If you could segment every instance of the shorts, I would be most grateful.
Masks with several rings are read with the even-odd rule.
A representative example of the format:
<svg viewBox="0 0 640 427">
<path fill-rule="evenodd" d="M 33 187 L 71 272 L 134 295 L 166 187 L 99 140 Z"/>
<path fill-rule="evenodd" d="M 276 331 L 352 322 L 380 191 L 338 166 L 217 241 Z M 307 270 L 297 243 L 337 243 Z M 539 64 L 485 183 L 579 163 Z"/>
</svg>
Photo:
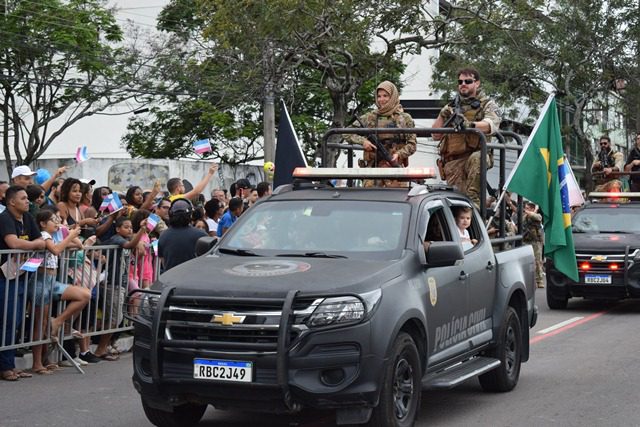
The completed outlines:
<svg viewBox="0 0 640 427">
<path fill-rule="evenodd" d="M 52 282 L 50 278 L 55 279 L 55 277 L 42 274 L 40 271 L 38 274 L 34 274 L 29 278 L 27 294 L 29 299 L 31 300 L 34 305 L 39 307 L 48 305 L 51 301 Z"/>
<path fill-rule="evenodd" d="M 42 306 L 50 304 L 52 295 L 55 301 L 60 300 L 63 293 L 69 285 L 56 281 L 56 276 L 39 272 L 39 273 L 31 276 L 28 287 L 28 295 L 35 306 Z"/>
<path fill-rule="evenodd" d="M 117 328 L 123 322 L 123 307 L 126 301 L 126 289 L 120 286 L 111 284 L 100 284 L 100 292 L 98 308 L 102 313 L 103 329 Z M 116 288 L 114 293 L 114 287 Z"/>
</svg>

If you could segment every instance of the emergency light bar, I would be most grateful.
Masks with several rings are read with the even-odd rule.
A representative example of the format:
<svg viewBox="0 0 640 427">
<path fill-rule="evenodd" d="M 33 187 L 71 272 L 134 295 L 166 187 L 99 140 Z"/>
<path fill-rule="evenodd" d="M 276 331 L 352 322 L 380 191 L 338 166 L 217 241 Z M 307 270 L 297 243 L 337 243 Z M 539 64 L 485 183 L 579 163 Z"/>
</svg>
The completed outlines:
<svg viewBox="0 0 640 427">
<path fill-rule="evenodd" d="M 606 198 L 611 199 L 640 199 L 640 192 L 592 192 L 588 194 L 588 199 L 602 199 Z"/>
<path fill-rule="evenodd" d="M 293 178 L 314 180 L 331 179 L 385 179 L 398 180 L 429 179 L 437 177 L 436 176 L 434 167 L 406 168 L 321 168 L 299 167 L 294 169 Z"/>
</svg>

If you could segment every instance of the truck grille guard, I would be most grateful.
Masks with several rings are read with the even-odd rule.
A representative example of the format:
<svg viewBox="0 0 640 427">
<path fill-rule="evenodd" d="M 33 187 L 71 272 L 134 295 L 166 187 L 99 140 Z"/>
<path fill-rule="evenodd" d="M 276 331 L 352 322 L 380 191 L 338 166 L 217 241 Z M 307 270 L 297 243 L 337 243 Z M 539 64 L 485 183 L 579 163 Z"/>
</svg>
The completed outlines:
<svg viewBox="0 0 640 427">
<path fill-rule="evenodd" d="M 317 306 L 319 298 L 326 298 L 326 296 L 305 296 L 304 300 L 312 302 L 305 309 L 299 310 L 294 309 L 299 290 L 290 290 L 284 299 L 213 297 L 204 296 L 194 297 L 174 296 L 175 287 L 166 288 L 160 295 L 156 310 L 154 311 L 151 329 L 152 338 L 150 344 L 150 361 L 151 375 L 154 382 L 160 383 L 163 361 L 161 348 L 179 347 L 183 348 L 187 347 L 213 348 L 217 345 L 223 344 L 228 349 L 262 351 L 273 351 L 276 355 L 276 372 L 277 384 L 281 388 L 285 405 L 290 411 L 297 411 L 301 408 L 300 404 L 293 401 L 289 385 L 288 370 L 289 362 L 288 357 L 292 342 L 292 338 L 296 339 L 303 335 L 307 328 L 303 325 L 294 325 L 295 316 L 310 314 Z M 220 329 L 221 326 L 188 321 L 178 322 L 171 319 L 172 313 L 185 310 L 177 309 L 171 304 L 195 300 L 209 304 L 219 304 L 223 306 L 240 303 L 245 306 L 252 305 L 259 307 L 267 304 L 272 307 L 278 306 L 280 310 L 280 318 L 278 324 L 269 329 L 273 330 L 277 327 L 277 339 L 275 345 L 260 343 L 236 343 L 228 342 L 207 343 L 206 341 L 178 340 L 172 340 L 169 325 L 207 327 Z M 144 290 L 143 293 L 160 294 L 156 291 Z M 201 314 L 205 312 L 210 315 L 210 310 L 201 310 Z M 298 331 L 297 335 L 291 332 Z"/>
</svg>

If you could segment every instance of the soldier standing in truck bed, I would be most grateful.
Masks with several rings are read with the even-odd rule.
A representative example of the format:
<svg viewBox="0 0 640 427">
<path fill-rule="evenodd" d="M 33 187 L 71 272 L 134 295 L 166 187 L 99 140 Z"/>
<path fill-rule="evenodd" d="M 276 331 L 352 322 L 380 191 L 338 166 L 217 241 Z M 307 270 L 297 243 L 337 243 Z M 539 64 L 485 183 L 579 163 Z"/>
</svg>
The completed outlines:
<svg viewBox="0 0 640 427">
<path fill-rule="evenodd" d="M 526 202 L 524 207 L 523 218 L 523 243 L 531 245 L 534 251 L 535 265 L 535 280 L 538 288 L 544 288 L 543 268 L 544 262 L 543 264 L 544 257 L 543 252 L 544 236 L 542 226 L 542 216 L 539 212 L 536 204 L 531 202 Z"/>
<path fill-rule="evenodd" d="M 434 140 L 440 141 L 439 148 L 440 158 L 438 162 L 441 177 L 460 191 L 468 195 L 471 200 L 479 207 L 480 203 L 480 137 L 469 133 L 445 134 L 432 134 Z M 480 74 L 475 68 L 464 68 L 458 71 L 458 94 L 455 101 L 443 107 L 433 125 L 434 129 L 444 127 L 456 113 L 455 104 L 459 103 L 462 124 L 463 128 L 475 128 L 481 131 L 486 135 L 491 135 L 498 131 L 501 121 L 499 110 L 495 102 L 486 96 L 480 88 Z M 487 162 L 487 168 L 493 167 L 493 154 L 489 151 Z M 491 139 L 487 137 L 487 143 Z"/>
<path fill-rule="evenodd" d="M 377 86 L 376 93 L 376 104 L 377 108 L 363 115 L 354 123 L 354 127 L 381 128 L 411 128 L 415 127 L 412 117 L 404 111 L 400 103 L 398 89 L 394 84 L 388 81 L 384 81 Z M 362 145 L 364 150 L 363 157 L 359 162 L 359 167 L 391 167 L 392 165 L 376 156 L 376 147 L 368 138 L 375 137 L 383 144 L 393 161 L 404 167 L 408 166 L 408 159 L 416 150 L 416 134 L 395 134 L 373 133 L 368 137 L 357 135 L 345 135 L 344 139 L 350 143 Z M 384 180 L 381 186 L 394 187 L 402 185 L 396 181 Z M 373 181 L 365 181 L 365 186 L 369 187 L 374 185 Z"/>
</svg>

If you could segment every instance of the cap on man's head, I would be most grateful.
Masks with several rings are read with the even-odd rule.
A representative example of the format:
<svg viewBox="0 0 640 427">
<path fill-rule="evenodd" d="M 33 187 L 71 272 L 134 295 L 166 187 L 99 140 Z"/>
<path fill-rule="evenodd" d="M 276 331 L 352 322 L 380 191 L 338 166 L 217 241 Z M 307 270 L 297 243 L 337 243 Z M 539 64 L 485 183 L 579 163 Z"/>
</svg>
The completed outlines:
<svg viewBox="0 0 640 427">
<path fill-rule="evenodd" d="M 91 180 L 83 178 L 79 178 L 80 182 L 91 185 L 91 186 L 95 185 L 96 181 L 95 179 L 91 179 Z"/>
<path fill-rule="evenodd" d="M 248 179 L 244 178 L 240 179 L 236 182 L 236 188 L 239 189 L 247 189 L 251 188 L 251 185 Z"/>
<path fill-rule="evenodd" d="M 193 209 L 193 205 L 188 199 L 182 198 L 176 198 L 171 204 L 169 210 L 169 215 L 172 216 L 176 214 L 185 213 L 191 213 Z"/>
<path fill-rule="evenodd" d="M 19 176 L 32 176 L 36 175 L 36 172 L 34 172 L 26 165 L 22 165 L 15 168 L 14 168 L 12 172 L 11 179 L 13 179 Z"/>
</svg>

